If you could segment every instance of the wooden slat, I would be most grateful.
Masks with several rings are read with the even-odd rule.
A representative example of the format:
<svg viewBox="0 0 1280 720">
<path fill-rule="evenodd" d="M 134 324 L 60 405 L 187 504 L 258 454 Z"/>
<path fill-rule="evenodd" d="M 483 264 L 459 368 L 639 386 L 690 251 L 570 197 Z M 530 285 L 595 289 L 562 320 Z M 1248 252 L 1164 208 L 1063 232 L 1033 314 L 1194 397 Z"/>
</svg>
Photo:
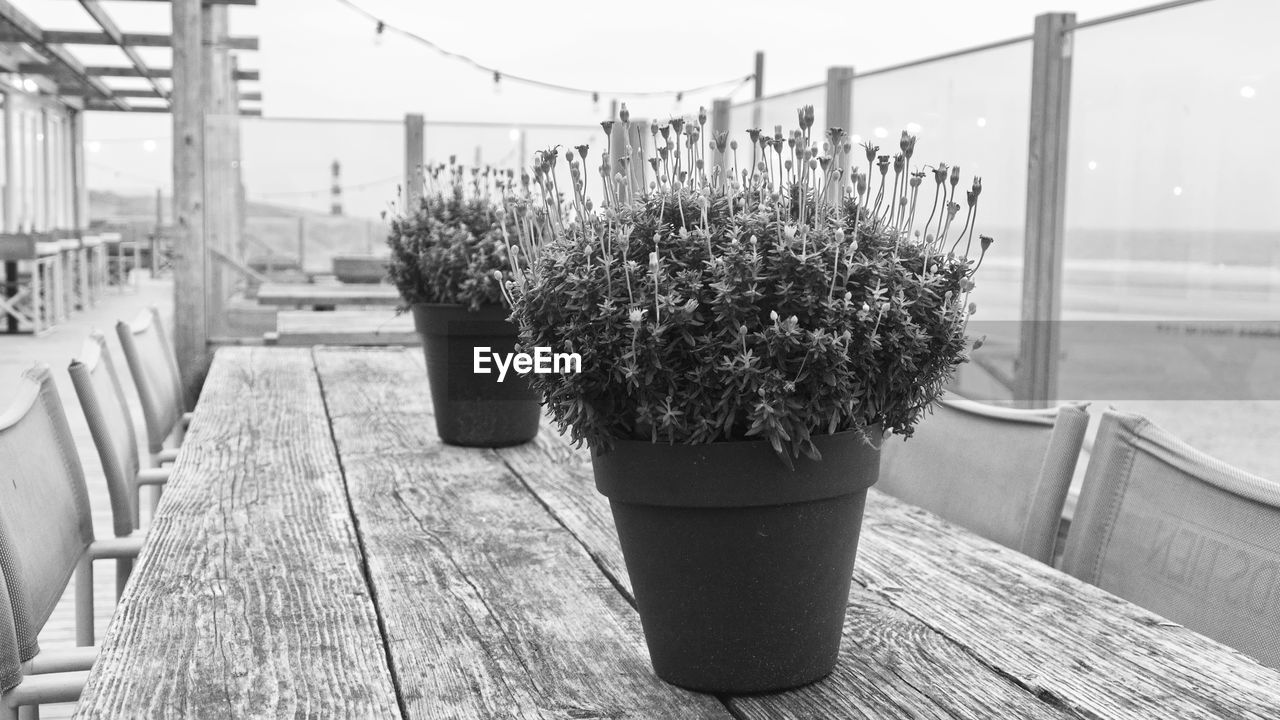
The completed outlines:
<svg viewBox="0 0 1280 720">
<path fill-rule="evenodd" d="M 123 100 L 114 97 L 110 88 L 101 81 L 86 74 L 82 65 L 43 30 L 20 11 L 8 0 L 0 0 L 0 37 L 6 41 L 28 43 L 41 53 L 52 60 L 54 65 L 88 91 L 95 93 L 109 102 L 117 110 L 128 110 L 128 104 Z"/>
<path fill-rule="evenodd" d="M 143 77 L 137 68 L 122 66 L 96 66 L 91 65 L 83 67 L 84 74 L 94 77 Z M 17 71 L 21 73 L 43 75 L 57 75 L 60 71 L 57 65 L 46 63 L 25 62 L 18 65 Z M 260 70 L 240 70 L 235 73 L 235 80 L 260 81 Z M 146 76 L 152 78 L 172 78 L 172 70 L 168 68 L 152 68 L 148 67 Z"/>
<path fill-rule="evenodd" d="M 1280 717 L 1280 674 L 1215 642 L 1037 562 L 872 490 L 869 494 L 840 662 L 831 678 L 783 695 L 730 699 L 730 707 L 742 717 L 1054 717 L 1130 719 L 1160 717 L 1253 718 Z M 630 589 L 607 501 L 595 492 L 586 452 L 571 449 L 552 431 L 544 429 L 535 443 L 496 451 L 621 588 Z"/>
<path fill-rule="evenodd" d="M 398 683 L 410 718 L 728 718 L 723 706 L 712 697 L 682 691 L 658 680 L 650 668 L 637 616 L 573 538 L 547 512 L 490 450 L 445 446 L 436 438 L 420 352 L 408 350 L 316 350 L 315 355 L 329 410 Z"/>
<path fill-rule="evenodd" d="M 288 306 L 331 305 L 366 305 L 394 307 L 402 302 L 394 286 L 379 284 L 310 284 L 268 283 L 261 286 L 258 292 L 258 303 L 265 305 Z"/>
<path fill-rule="evenodd" d="M 165 90 L 150 76 L 145 62 L 134 48 L 126 43 L 124 36 L 111 18 L 96 0 L 79 0 L 80 4 L 106 35 L 110 37 L 114 44 L 118 46 L 141 76 L 147 78 L 156 96 L 169 100 L 169 93 Z M 116 93 L 122 97 L 126 95 Z"/>
<path fill-rule="evenodd" d="M 219 352 L 146 544 L 108 632 L 77 712 L 79 718 L 172 717 L 400 717 L 400 712 L 372 602 L 314 367 L 308 351 L 228 348 Z"/>
<path fill-rule="evenodd" d="M 839 663 L 831 676 L 813 685 L 781 694 L 727 699 L 736 716 L 744 718 L 931 718 L 976 717 L 1062 718 L 1070 717 L 1043 703 L 965 653 L 962 648 L 900 610 L 879 594 L 854 586 L 847 613 Z M 631 588 L 607 500 L 595 490 L 587 452 L 572 450 L 554 431 L 546 427 L 533 443 L 496 451 L 548 509 L 579 541 L 629 599 Z"/>
<path fill-rule="evenodd" d="M 277 315 L 276 343 L 283 346 L 340 345 L 358 346 L 421 345 L 421 340 L 415 329 L 412 316 L 408 314 L 397 315 L 392 311 L 337 310 L 330 312 L 305 311 L 280 311 Z"/>
<path fill-rule="evenodd" d="M 53 44 L 90 45 L 116 45 L 115 41 L 105 32 L 57 30 L 43 30 L 43 42 Z M 172 43 L 172 36 L 167 34 L 147 33 L 124 33 L 121 38 L 124 44 L 131 47 L 170 47 Z M 226 40 L 231 49 L 257 51 L 259 43 L 257 37 L 231 37 Z M 0 42 L 26 42 L 21 34 L 6 28 L 0 28 Z"/>
</svg>

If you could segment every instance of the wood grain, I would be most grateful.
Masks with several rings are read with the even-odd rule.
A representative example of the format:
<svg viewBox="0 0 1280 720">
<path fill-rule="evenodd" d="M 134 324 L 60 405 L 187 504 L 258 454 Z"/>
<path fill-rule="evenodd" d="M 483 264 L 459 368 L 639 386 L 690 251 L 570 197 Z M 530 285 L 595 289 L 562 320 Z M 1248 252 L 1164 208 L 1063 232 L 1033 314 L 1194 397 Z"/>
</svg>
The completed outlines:
<svg viewBox="0 0 1280 720">
<path fill-rule="evenodd" d="M 283 310 L 277 313 L 276 343 L 282 346 L 307 346 L 323 344 L 365 346 L 404 345 L 421 345 L 421 339 L 415 329 L 412 316 L 406 313 L 397 315 L 391 310 L 339 310 L 324 312 Z"/>
<path fill-rule="evenodd" d="M 327 283 L 314 284 L 294 283 L 264 283 L 258 288 L 257 301 L 263 305 L 286 306 L 312 306 L 316 305 L 339 306 L 349 306 L 353 305 L 394 307 L 401 303 L 401 299 L 395 287 L 390 285 L 374 284 L 349 284 Z"/>
<path fill-rule="evenodd" d="M 933 515 L 873 492 L 868 503 L 855 579 L 957 643 L 970 653 L 1038 696 L 1083 718 L 1280 718 L 1280 673 L 1220 644 L 1092 586 L 944 522 Z"/>
<path fill-rule="evenodd" d="M 839 665 L 831 677 L 811 686 L 783 694 L 728 699 L 734 714 L 748 718 L 817 717 L 894 717 L 1249 718 L 1280 717 L 1280 675 L 1215 642 L 1044 565 L 873 490 L 869 494 Z M 553 429 L 545 428 L 535 443 L 497 451 L 527 486 L 626 592 L 630 588 L 607 501 L 595 491 L 587 452 L 568 447 Z"/>
<path fill-rule="evenodd" d="M 716 698 L 682 691 L 659 681 L 650 668 L 637 615 L 577 543 L 537 502 L 491 450 L 445 446 L 436 438 L 421 352 L 319 348 L 314 351 L 391 655 L 409 718 L 728 718 L 728 714 Z"/>
<path fill-rule="evenodd" d="M 309 351 L 227 348 L 218 353 L 145 546 L 111 624 L 77 712 L 76 718 L 150 718 L 401 717 L 384 648 L 363 570 L 349 507 Z"/>
</svg>

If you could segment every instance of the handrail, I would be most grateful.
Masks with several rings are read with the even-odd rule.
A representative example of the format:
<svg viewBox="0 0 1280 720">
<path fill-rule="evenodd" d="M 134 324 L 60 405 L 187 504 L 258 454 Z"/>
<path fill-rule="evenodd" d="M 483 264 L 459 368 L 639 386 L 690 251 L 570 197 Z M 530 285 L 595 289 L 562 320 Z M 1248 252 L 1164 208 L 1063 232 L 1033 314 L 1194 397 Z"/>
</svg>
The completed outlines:
<svg viewBox="0 0 1280 720">
<path fill-rule="evenodd" d="M 922 65 L 1013 45 L 1024 42 L 1030 42 L 1033 38 L 1032 34 L 1028 34 L 949 52 L 862 72 L 855 72 L 854 80 L 918 66 Z"/>
<path fill-rule="evenodd" d="M 1153 5 L 1078 22 L 1065 28 L 1066 32 L 1127 19 L 1206 1 L 1207 0 L 1168 0 L 1170 1 Z"/>
<path fill-rule="evenodd" d="M 765 96 L 758 98 L 754 98 L 730 105 L 731 109 L 749 106 L 755 104 L 803 92 L 820 88 L 825 86 L 825 82 L 821 82 L 810 85 L 799 87 Z"/>
<path fill-rule="evenodd" d="M 424 125 L 431 127 L 485 127 L 507 129 L 598 129 L 599 125 L 592 125 L 568 123 L 540 123 L 454 120 L 424 120 Z M 403 119 L 323 117 L 291 116 L 261 116 L 249 119 L 241 118 L 241 122 L 283 122 L 329 124 L 359 124 L 404 126 Z"/>
</svg>

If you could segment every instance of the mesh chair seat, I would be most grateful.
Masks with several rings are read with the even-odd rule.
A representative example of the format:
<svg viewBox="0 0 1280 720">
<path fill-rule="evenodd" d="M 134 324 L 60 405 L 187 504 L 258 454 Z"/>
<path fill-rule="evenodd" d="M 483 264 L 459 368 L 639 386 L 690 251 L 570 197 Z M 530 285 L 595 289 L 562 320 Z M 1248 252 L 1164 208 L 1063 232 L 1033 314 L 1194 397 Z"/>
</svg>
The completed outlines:
<svg viewBox="0 0 1280 720">
<path fill-rule="evenodd" d="M 117 322 L 117 332 L 142 405 L 150 452 L 155 456 L 162 452 L 168 438 L 180 430 L 184 415 L 182 387 L 175 354 L 163 329 L 158 309 L 152 307 L 142 313 L 131 323 Z"/>
<path fill-rule="evenodd" d="M 1064 571 L 1250 655 L 1271 667 L 1280 665 L 1280 531 L 1280 484 L 1245 472 L 1193 448 L 1139 415 L 1108 411 L 1101 421 L 1063 557 Z"/>
<path fill-rule="evenodd" d="M 883 445 L 880 477 L 877 488 L 904 501 L 926 509 L 976 533 L 1046 563 L 1051 563 L 1063 507 L 1089 420 L 1085 405 L 1073 404 L 1050 409 L 1024 410 L 998 407 L 947 396 L 939 404 L 932 415 L 921 421 L 911 439 L 887 439 Z"/>
</svg>

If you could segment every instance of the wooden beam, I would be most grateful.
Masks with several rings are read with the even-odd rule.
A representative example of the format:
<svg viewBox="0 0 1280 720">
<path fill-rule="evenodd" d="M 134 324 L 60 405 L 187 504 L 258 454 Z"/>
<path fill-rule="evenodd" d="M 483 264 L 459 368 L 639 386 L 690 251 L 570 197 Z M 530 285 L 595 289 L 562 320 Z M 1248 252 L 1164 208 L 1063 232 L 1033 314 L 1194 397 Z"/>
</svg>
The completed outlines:
<svg viewBox="0 0 1280 720">
<path fill-rule="evenodd" d="M 97 0 L 79 0 L 82 7 L 99 26 L 105 34 L 111 38 L 114 44 L 118 46 L 141 76 L 147 78 L 157 96 L 169 101 L 169 93 L 163 89 L 155 79 L 150 77 L 145 63 L 135 48 L 125 43 L 125 37 L 105 10 L 98 4 Z"/>
<path fill-rule="evenodd" d="M 405 182 L 404 197 L 405 201 L 404 212 L 411 216 L 417 209 L 422 195 L 425 130 L 424 117 L 420 114 L 406 114 L 405 119 Z"/>
<path fill-rule="evenodd" d="M 85 74 L 91 77 L 144 77 L 165 79 L 173 76 L 170 68 L 148 68 L 145 77 L 137 68 L 122 66 L 96 66 L 90 65 L 83 68 Z M 17 65 L 16 72 L 35 75 L 56 75 L 63 71 L 56 65 L 49 63 L 25 62 Z M 260 70 L 237 70 L 234 76 L 236 80 L 255 81 L 260 81 Z"/>
<path fill-rule="evenodd" d="M 44 30 L 42 34 L 44 43 L 58 44 L 101 45 L 116 45 L 112 38 L 104 32 L 53 30 Z M 122 38 L 125 45 L 136 47 L 170 47 L 172 43 L 172 36 L 168 34 L 140 33 L 123 33 Z M 244 50 L 258 50 L 259 42 L 257 37 L 230 37 L 227 41 L 231 49 Z M 23 42 L 27 41 L 21 32 L 15 32 L 10 28 L 0 29 L 0 42 Z"/>
<path fill-rule="evenodd" d="M 826 105 L 824 123 L 817 134 L 821 138 L 829 128 L 838 127 L 852 135 L 852 114 L 854 70 L 853 66 L 834 66 L 828 68 L 825 92 Z M 833 148 L 831 153 L 837 158 L 837 166 L 841 172 L 840 181 L 831 185 L 826 194 L 828 201 L 837 202 L 840 198 L 843 186 L 848 183 L 850 171 L 850 155 Z"/>
<path fill-rule="evenodd" d="M 48 58 L 81 86 L 108 100 L 120 110 L 128 110 L 128 105 L 122 100 L 114 97 L 111 89 L 99 80 L 88 76 L 79 62 L 62 48 L 57 45 L 57 41 L 48 39 L 46 32 L 22 13 L 7 0 L 0 0 L 0 35 L 11 38 L 11 41 L 29 44 L 42 55 Z"/>
<path fill-rule="evenodd" d="M 163 98 L 155 90 L 147 89 L 115 89 L 114 93 L 116 97 L 125 98 Z M 262 101 L 262 94 L 260 91 L 249 91 L 239 93 L 239 99 L 253 101 Z M 60 88 L 58 92 L 62 95 L 72 96 L 85 94 L 81 88 Z"/>
<path fill-rule="evenodd" d="M 1061 291 L 1063 264 L 1069 101 L 1072 65 L 1070 28 L 1076 19 L 1074 13 L 1048 13 L 1037 16 L 1035 22 L 1030 111 L 1027 199 L 1024 241 L 1023 283 L 1015 400 L 1028 407 L 1052 404 L 1057 392 Z"/>
<path fill-rule="evenodd" d="M 204 81 L 202 37 L 202 13 L 200 0 L 173 0 L 171 8 L 173 43 L 174 94 L 172 99 L 173 179 L 174 224 L 176 232 L 174 244 L 174 269 L 175 347 L 186 405 L 193 408 L 209 366 L 209 354 L 207 342 L 205 268 L 206 248 L 204 228 L 204 144 L 203 117 L 207 94 Z"/>
<path fill-rule="evenodd" d="M 161 106 L 132 106 L 122 110 L 114 106 L 97 102 L 88 102 L 83 109 L 87 111 L 98 112 L 156 113 L 171 113 L 170 108 Z M 243 117 L 260 117 L 264 114 L 261 108 L 240 108 L 239 115 Z"/>
</svg>

